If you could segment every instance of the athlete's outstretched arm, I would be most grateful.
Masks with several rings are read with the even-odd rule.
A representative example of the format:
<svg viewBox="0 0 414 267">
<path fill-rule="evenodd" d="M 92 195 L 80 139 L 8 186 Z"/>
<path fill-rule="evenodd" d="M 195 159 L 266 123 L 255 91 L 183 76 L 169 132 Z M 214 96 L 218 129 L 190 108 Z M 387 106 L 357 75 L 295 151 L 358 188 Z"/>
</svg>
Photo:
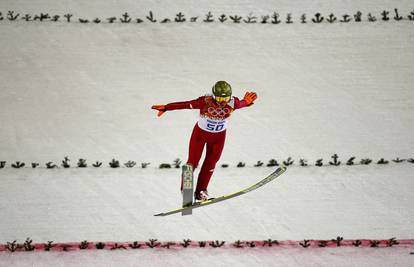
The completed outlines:
<svg viewBox="0 0 414 267">
<path fill-rule="evenodd" d="M 167 111 L 171 110 L 184 109 L 200 109 L 200 104 L 201 98 L 194 99 L 194 100 L 179 102 L 175 102 L 164 105 L 153 105 L 152 108 L 159 111 L 157 115 L 158 117 L 162 115 Z"/>
</svg>

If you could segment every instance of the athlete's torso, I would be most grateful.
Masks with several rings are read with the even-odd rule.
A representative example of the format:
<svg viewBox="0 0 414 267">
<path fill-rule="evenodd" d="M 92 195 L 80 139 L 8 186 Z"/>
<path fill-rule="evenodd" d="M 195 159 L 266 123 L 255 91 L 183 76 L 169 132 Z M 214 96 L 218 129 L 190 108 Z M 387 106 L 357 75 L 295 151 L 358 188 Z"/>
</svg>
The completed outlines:
<svg viewBox="0 0 414 267">
<path fill-rule="evenodd" d="M 198 122 L 198 126 L 202 129 L 209 132 L 216 133 L 221 132 L 226 130 L 227 126 L 227 120 L 235 108 L 235 98 L 231 96 L 231 100 L 224 106 L 219 106 L 214 100 L 212 96 L 204 96 L 199 99 L 200 103 L 200 116 Z"/>
</svg>

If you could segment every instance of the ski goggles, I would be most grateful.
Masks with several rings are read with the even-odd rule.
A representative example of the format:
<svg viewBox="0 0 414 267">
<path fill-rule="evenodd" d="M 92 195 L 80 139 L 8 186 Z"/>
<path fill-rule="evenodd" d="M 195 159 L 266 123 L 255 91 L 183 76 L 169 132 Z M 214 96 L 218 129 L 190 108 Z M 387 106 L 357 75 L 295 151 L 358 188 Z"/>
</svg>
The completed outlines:
<svg viewBox="0 0 414 267">
<path fill-rule="evenodd" d="M 220 103 L 221 102 L 229 102 L 231 97 L 229 96 L 222 97 L 218 96 L 215 96 L 215 100 Z"/>
</svg>

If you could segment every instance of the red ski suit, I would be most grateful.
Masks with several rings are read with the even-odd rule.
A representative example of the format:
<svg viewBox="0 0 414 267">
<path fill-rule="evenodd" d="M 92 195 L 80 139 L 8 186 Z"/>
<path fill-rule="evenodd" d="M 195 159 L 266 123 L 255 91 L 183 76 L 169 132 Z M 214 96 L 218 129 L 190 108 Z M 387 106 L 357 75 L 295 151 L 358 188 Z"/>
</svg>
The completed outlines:
<svg viewBox="0 0 414 267">
<path fill-rule="evenodd" d="M 205 145 L 207 147 L 206 152 L 206 156 L 200 171 L 197 182 L 196 191 L 207 190 L 208 185 L 217 163 L 222 153 L 225 141 L 226 133 L 226 121 L 234 110 L 248 106 L 245 100 L 240 100 L 236 97 L 232 97 L 230 101 L 225 106 L 221 106 L 215 102 L 213 96 L 203 96 L 196 99 L 189 101 L 171 103 L 166 105 L 166 110 L 189 109 L 200 109 L 200 116 L 199 120 L 194 127 L 191 137 L 189 147 L 189 154 L 187 163 L 192 165 L 194 169 L 197 168 Z"/>
</svg>

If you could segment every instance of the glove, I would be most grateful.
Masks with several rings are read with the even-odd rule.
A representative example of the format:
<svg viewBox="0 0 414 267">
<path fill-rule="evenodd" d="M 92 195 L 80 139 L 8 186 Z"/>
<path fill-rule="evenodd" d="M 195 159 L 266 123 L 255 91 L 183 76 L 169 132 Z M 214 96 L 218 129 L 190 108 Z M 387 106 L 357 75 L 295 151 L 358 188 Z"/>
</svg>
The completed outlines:
<svg viewBox="0 0 414 267">
<path fill-rule="evenodd" d="M 247 106 L 253 105 L 255 103 L 253 103 L 257 98 L 257 94 L 254 92 L 246 92 L 245 96 L 244 96 L 243 100 L 246 102 Z"/>
<path fill-rule="evenodd" d="M 153 105 L 151 108 L 159 111 L 157 115 L 159 117 L 164 114 L 167 110 L 166 111 L 166 106 L 164 105 Z"/>
</svg>

